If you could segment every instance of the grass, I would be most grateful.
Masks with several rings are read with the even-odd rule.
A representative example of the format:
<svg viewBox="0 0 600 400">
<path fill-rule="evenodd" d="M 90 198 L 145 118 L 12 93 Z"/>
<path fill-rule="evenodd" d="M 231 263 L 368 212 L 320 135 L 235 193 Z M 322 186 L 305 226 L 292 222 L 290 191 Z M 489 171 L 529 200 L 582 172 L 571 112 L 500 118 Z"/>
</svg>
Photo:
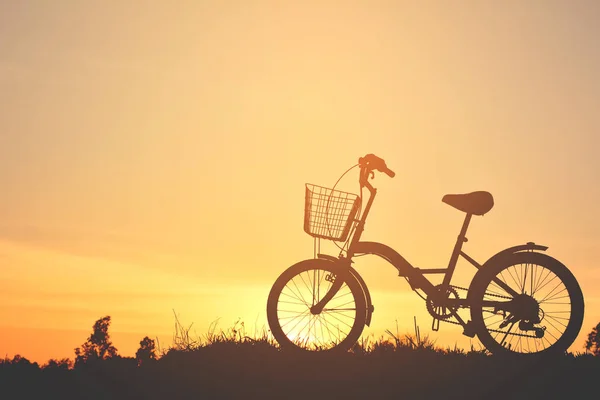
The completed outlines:
<svg viewBox="0 0 600 400">
<path fill-rule="evenodd" d="M 195 334 L 195 336 L 190 333 L 193 325 L 185 326 L 181 322 L 175 313 L 175 322 L 174 333 L 172 345 L 167 349 L 160 352 L 161 356 L 173 352 L 185 352 L 196 351 L 204 348 L 223 345 L 246 346 L 244 345 L 269 347 L 278 352 L 280 347 L 265 326 L 259 331 L 255 329 L 254 334 L 250 337 L 246 331 L 245 323 L 240 320 L 234 322 L 232 326 L 224 330 L 218 328 L 219 320 L 213 321 L 210 325 L 207 332 L 202 336 Z M 400 334 L 397 324 L 395 333 L 389 330 L 385 331 L 388 337 L 381 336 L 377 341 L 372 337 L 362 337 L 353 347 L 350 351 L 351 354 L 364 355 L 385 351 L 394 352 L 410 350 L 415 351 L 428 351 L 443 354 L 468 354 L 464 350 L 456 346 L 444 348 L 436 346 L 434 341 L 430 340 L 428 335 L 421 337 L 419 329 L 415 322 L 415 334 Z M 470 352 L 478 352 L 472 348 Z"/>
<path fill-rule="evenodd" d="M 400 333 L 397 325 L 395 331 L 388 330 L 380 338 L 364 337 L 348 353 L 296 354 L 281 351 L 266 328 L 255 329 L 250 335 L 243 321 L 238 321 L 228 328 L 220 330 L 218 320 L 213 322 L 206 333 L 199 335 L 193 331 L 193 324 L 183 324 L 175 313 L 175 326 L 172 344 L 166 350 L 158 346 L 157 360 L 139 365 L 134 358 L 118 357 L 74 367 L 69 360 L 52 360 L 41 367 L 21 357 L 0 360 L 0 396 L 9 399 L 148 399 L 236 398 L 285 399 L 392 398 L 426 399 L 433 398 L 490 399 L 583 398 L 597 395 L 596 379 L 600 374 L 600 357 L 578 353 L 543 361 L 529 360 L 516 363 L 492 357 L 482 349 L 437 346 L 427 335 L 422 336 L 415 321 L 414 333 Z"/>
</svg>

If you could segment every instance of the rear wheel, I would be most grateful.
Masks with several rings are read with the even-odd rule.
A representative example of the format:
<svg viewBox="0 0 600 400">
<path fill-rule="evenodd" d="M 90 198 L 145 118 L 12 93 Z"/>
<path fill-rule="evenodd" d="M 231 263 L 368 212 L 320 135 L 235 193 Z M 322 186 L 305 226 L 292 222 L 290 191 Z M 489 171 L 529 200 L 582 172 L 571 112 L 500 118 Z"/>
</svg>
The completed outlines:
<svg viewBox="0 0 600 400">
<path fill-rule="evenodd" d="M 471 317 L 481 342 L 492 354 L 539 354 L 564 353 L 575 340 L 582 326 L 584 311 L 584 302 L 580 287 L 572 273 L 559 261 L 542 253 L 522 252 L 513 255 L 496 264 L 480 270 L 473 280 L 469 295 L 471 306 Z"/>
<path fill-rule="evenodd" d="M 346 351 L 356 343 L 365 325 L 366 317 L 366 302 L 362 287 L 350 273 L 344 276 L 337 274 L 335 263 L 325 260 L 314 259 L 300 262 L 285 270 L 274 284 L 269 295 L 267 307 L 267 317 L 272 334 L 282 348 L 286 350 L 329 351 Z M 314 307 L 330 290 L 334 282 L 339 279 L 344 279 L 339 290 L 319 313 L 314 313 Z"/>
</svg>

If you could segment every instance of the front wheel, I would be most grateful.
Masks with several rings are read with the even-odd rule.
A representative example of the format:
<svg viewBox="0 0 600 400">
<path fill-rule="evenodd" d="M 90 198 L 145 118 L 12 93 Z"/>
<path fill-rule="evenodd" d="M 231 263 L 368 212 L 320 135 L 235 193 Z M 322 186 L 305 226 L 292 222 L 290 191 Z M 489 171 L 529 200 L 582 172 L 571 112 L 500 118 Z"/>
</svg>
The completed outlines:
<svg viewBox="0 0 600 400">
<path fill-rule="evenodd" d="M 474 278 L 469 295 L 471 306 L 471 317 L 480 340 L 487 350 L 494 354 L 555 354 L 564 353 L 575 340 L 582 326 L 584 311 L 584 302 L 581 289 L 572 273 L 559 261 L 545 254 L 532 252 L 519 252 L 495 264 L 480 270 Z"/>
<path fill-rule="evenodd" d="M 366 302 L 364 293 L 358 281 L 349 273 L 341 275 L 332 261 L 312 259 L 299 262 L 283 272 L 273 285 L 268 298 L 267 317 L 270 329 L 275 339 L 283 350 L 331 351 L 346 351 L 356 343 L 365 325 L 366 319 Z M 320 311 L 315 311 L 315 306 L 329 291 L 335 281 L 343 278 L 340 289 Z"/>
</svg>

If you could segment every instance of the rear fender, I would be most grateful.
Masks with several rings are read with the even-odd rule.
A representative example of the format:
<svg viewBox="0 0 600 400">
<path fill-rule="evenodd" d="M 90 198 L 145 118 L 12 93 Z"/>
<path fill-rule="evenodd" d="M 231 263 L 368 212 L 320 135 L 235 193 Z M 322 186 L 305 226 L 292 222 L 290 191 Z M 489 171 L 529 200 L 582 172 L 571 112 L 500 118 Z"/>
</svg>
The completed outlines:
<svg viewBox="0 0 600 400">
<path fill-rule="evenodd" d="M 347 268 L 352 277 L 358 282 L 363 292 L 365 298 L 366 304 L 366 325 L 370 327 L 370 324 L 374 307 L 372 304 L 370 293 L 368 288 L 364 280 L 360 275 L 351 265 L 346 265 L 343 267 Z M 318 254 L 318 259 L 323 259 L 329 261 L 333 263 L 343 262 L 347 262 L 347 260 L 341 260 L 335 257 L 323 254 Z"/>
<path fill-rule="evenodd" d="M 493 265 L 497 260 L 504 258 L 518 252 L 527 251 L 538 251 L 538 252 L 547 250 L 548 248 L 547 246 L 539 245 L 532 242 L 528 242 L 527 244 L 514 246 L 503 250 L 491 257 L 483 264 L 482 269 L 489 265 Z"/>
<path fill-rule="evenodd" d="M 476 282 L 478 281 L 477 277 L 484 269 L 488 268 L 493 265 L 517 253 L 527 251 L 531 251 L 540 252 L 545 251 L 549 248 L 547 246 L 539 245 L 532 242 L 528 242 L 528 243 L 507 248 L 497 253 L 491 257 L 484 263 L 476 274 L 471 282 L 469 289 L 469 293 L 471 293 L 471 290 Z"/>
</svg>

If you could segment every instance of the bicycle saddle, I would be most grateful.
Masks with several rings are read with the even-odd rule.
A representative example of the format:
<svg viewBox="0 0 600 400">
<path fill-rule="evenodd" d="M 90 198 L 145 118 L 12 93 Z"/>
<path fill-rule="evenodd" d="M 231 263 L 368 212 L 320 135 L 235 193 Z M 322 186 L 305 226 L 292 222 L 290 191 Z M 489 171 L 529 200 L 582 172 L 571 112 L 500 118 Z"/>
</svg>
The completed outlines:
<svg viewBox="0 0 600 400">
<path fill-rule="evenodd" d="M 469 214 L 479 215 L 483 215 L 492 209 L 494 204 L 494 201 L 491 193 L 484 191 L 476 191 L 468 194 L 447 194 L 442 199 L 443 202 L 459 210 Z"/>
</svg>

